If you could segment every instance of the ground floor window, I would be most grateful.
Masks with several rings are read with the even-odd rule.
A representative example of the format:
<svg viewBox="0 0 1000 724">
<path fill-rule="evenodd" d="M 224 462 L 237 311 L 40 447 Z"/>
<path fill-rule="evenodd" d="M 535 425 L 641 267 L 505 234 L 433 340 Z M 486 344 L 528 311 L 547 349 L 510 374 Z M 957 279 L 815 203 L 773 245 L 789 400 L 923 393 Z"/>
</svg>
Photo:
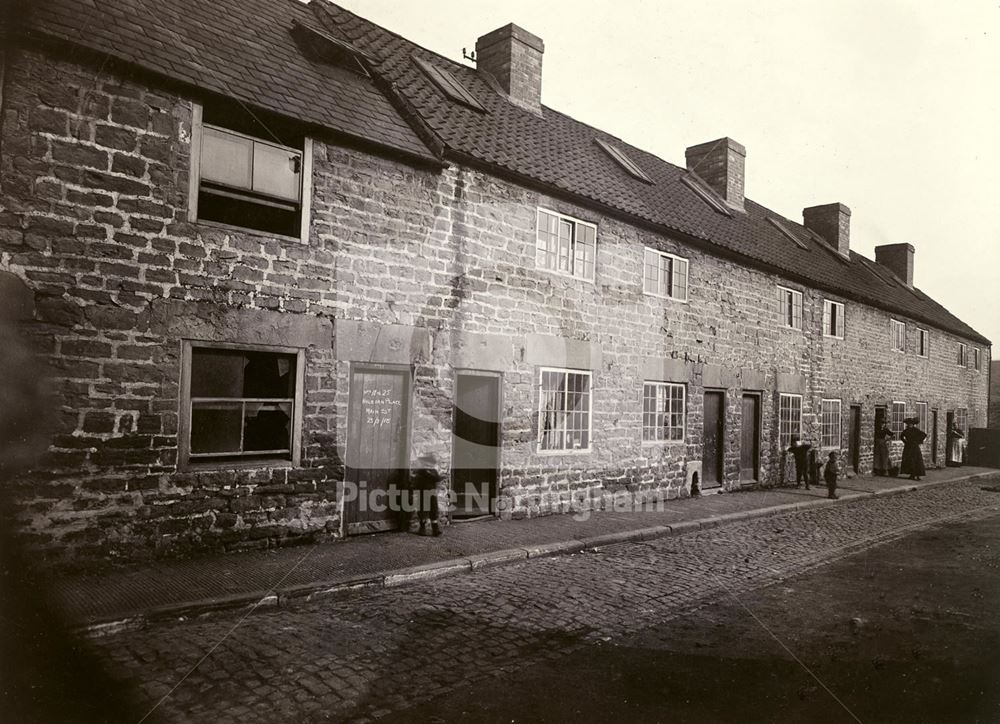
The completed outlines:
<svg viewBox="0 0 1000 724">
<path fill-rule="evenodd" d="M 928 404 L 925 402 L 918 402 L 916 405 L 916 410 L 918 421 L 917 425 L 920 430 L 926 433 L 929 433 L 928 426 Z"/>
<path fill-rule="evenodd" d="M 683 441 L 685 437 L 685 388 L 683 384 L 677 384 L 653 382 L 645 382 L 643 389 L 643 441 Z"/>
<path fill-rule="evenodd" d="M 895 438 L 899 436 L 905 428 L 906 410 L 905 402 L 897 401 L 892 401 L 890 411 L 890 428 Z"/>
<path fill-rule="evenodd" d="M 297 420 L 301 399 L 301 352 L 230 346 L 211 346 L 188 343 L 185 348 L 182 399 L 182 462 L 225 462 L 244 463 L 275 460 L 297 462 Z"/>
<path fill-rule="evenodd" d="M 823 399 L 821 403 L 821 446 L 825 448 L 840 448 L 842 437 L 842 418 L 841 401 L 837 399 Z"/>
<path fill-rule="evenodd" d="M 783 449 L 790 447 L 792 436 L 801 437 L 802 405 L 802 396 L 795 394 L 779 394 L 779 446 Z"/>
<path fill-rule="evenodd" d="M 539 427 L 538 444 L 540 451 L 581 451 L 591 449 L 591 373 L 587 371 L 542 368 L 540 375 Z"/>
<path fill-rule="evenodd" d="M 956 424 L 966 438 L 968 437 L 968 417 L 967 408 L 956 408 L 955 420 Z"/>
</svg>

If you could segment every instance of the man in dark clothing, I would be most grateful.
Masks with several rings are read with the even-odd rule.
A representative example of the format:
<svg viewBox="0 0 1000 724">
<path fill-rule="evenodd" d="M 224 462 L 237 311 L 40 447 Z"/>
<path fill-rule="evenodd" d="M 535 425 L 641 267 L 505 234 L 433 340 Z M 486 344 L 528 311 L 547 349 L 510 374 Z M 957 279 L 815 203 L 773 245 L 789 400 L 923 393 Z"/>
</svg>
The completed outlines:
<svg viewBox="0 0 1000 724">
<path fill-rule="evenodd" d="M 794 435 L 791 438 L 791 444 L 787 451 L 793 455 L 795 463 L 796 481 L 795 487 L 801 487 L 804 480 L 806 489 L 810 489 L 810 483 L 808 473 L 808 452 L 811 447 L 808 443 L 801 442 L 798 436 Z"/>
<path fill-rule="evenodd" d="M 437 460 L 433 454 L 428 453 L 418 457 L 418 467 L 411 473 L 410 489 L 412 495 L 416 496 L 416 510 L 419 520 L 419 535 L 427 535 L 426 525 L 429 518 L 432 525 L 432 535 L 438 536 L 442 533 L 439 523 L 438 485 L 441 480 L 441 476 L 437 469 Z"/>
</svg>

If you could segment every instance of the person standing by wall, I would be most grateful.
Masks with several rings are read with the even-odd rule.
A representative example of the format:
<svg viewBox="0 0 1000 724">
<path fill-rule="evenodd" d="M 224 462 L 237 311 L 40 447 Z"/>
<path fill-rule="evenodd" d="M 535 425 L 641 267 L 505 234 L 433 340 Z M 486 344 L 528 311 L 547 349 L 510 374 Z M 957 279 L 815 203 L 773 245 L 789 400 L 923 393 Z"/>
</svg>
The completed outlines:
<svg viewBox="0 0 1000 724">
<path fill-rule="evenodd" d="M 875 431 L 874 446 L 873 474 L 880 476 L 888 475 L 891 463 L 890 460 L 888 441 L 892 436 L 892 432 L 888 425 L 883 421 Z"/>
<path fill-rule="evenodd" d="M 901 435 L 904 445 L 900 470 L 901 474 L 907 474 L 911 480 L 920 480 L 926 473 L 922 454 L 921 445 L 927 435 L 917 427 L 918 419 L 914 417 L 904 420 L 906 427 Z"/>
<path fill-rule="evenodd" d="M 838 463 L 838 456 L 836 451 L 831 451 L 828 456 L 824 469 L 824 478 L 828 492 L 828 498 L 833 499 L 837 499 Z"/>
<path fill-rule="evenodd" d="M 946 466 L 962 466 L 964 435 L 955 422 L 953 422 L 947 433 L 947 453 Z"/>
<path fill-rule="evenodd" d="M 787 451 L 793 456 L 795 463 L 796 481 L 795 488 L 801 487 L 804 480 L 806 489 L 810 489 L 808 455 L 811 445 L 800 440 L 798 436 L 793 435 L 791 438 L 791 444 Z"/>
<path fill-rule="evenodd" d="M 439 522 L 439 511 L 438 486 L 441 481 L 441 476 L 437 468 L 437 460 L 433 453 L 422 454 L 418 459 L 418 466 L 411 475 L 410 493 L 416 497 L 415 507 L 419 520 L 419 535 L 427 535 L 427 523 L 430 519 L 432 535 L 438 536 L 442 533 Z"/>
</svg>

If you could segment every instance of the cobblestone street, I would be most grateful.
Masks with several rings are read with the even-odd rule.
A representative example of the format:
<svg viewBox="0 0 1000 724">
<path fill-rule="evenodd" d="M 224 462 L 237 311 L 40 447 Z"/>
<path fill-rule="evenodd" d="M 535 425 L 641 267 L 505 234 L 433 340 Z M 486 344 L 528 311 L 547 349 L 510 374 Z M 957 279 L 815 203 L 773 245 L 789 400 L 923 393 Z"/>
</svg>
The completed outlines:
<svg viewBox="0 0 1000 724">
<path fill-rule="evenodd" d="M 535 662 L 554 660 L 595 643 L 641 631 L 732 592 L 753 590 L 949 517 L 985 517 L 997 515 L 1000 495 L 983 490 L 984 481 L 973 481 L 746 522 L 643 543 L 630 543 L 462 576 L 318 601 L 279 611 L 257 612 L 242 619 L 234 614 L 166 624 L 98 639 L 94 642 L 151 707 L 160 702 L 150 720 L 210 722 L 366 720 L 376 718 L 477 682 L 491 682 Z"/>
</svg>

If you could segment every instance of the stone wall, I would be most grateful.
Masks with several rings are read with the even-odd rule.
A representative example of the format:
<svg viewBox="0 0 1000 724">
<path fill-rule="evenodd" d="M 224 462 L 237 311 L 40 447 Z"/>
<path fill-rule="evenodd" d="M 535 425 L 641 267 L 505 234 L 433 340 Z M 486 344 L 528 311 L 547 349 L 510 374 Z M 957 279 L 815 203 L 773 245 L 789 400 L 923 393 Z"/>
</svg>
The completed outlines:
<svg viewBox="0 0 1000 724">
<path fill-rule="evenodd" d="M 725 487 L 739 486 L 740 398 L 745 391 L 762 395 L 761 484 L 782 481 L 776 425 L 778 391 L 802 392 L 805 435 L 817 441 L 820 398 L 842 398 L 845 442 L 849 405 L 862 405 L 862 469 L 870 469 L 873 408 L 892 400 L 923 401 L 940 410 L 942 460 L 945 411 L 967 406 L 971 425 L 986 422 L 986 374 L 956 367 L 957 338 L 932 328 L 929 360 L 913 352 L 915 325 L 908 322 L 908 354 L 890 352 L 888 313 L 847 301 L 846 339 L 832 341 L 821 336 L 823 294 L 804 289 L 804 330 L 781 329 L 773 312 L 774 284 L 801 286 L 467 168 L 426 171 L 318 138 L 314 144 L 310 243 L 186 220 L 192 99 L 113 74 L 19 50 L 8 67 L 3 110 L 0 269 L 23 279 L 34 295 L 34 319 L 19 324 L 48 368 L 58 403 L 48 418 L 52 444 L 34 471 L 8 483 L 15 502 L 13 513 L 31 545 L 54 556 L 131 559 L 194 550 L 270 546 L 341 535 L 350 371 L 359 364 L 403 365 L 414 371 L 410 458 L 431 450 L 449 467 L 455 368 L 491 370 L 503 374 L 500 515 L 518 517 L 605 506 L 616 493 L 644 500 L 686 495 L 685 464 L 702 459 L 703 390 L 725 390 Z M 178 470 L 180 350 L 182 339 L 295 346 L 307 350 L 301 466 Z M 591 451 L 559 454 L 537 452 L 540 366 L 587 368 L 593 375 L 593 441 Z M 540 205 L 598 225 L 597 273 L 594 283 L 535 269 L 536 213 Z M 642 382 L 652 374 L 687 385 L 686 440 L 675 443 L 642 443 Z M 642 294 L 644 245 L 684 256 L 690 263 L 688 303 Z"/>
</svg>

